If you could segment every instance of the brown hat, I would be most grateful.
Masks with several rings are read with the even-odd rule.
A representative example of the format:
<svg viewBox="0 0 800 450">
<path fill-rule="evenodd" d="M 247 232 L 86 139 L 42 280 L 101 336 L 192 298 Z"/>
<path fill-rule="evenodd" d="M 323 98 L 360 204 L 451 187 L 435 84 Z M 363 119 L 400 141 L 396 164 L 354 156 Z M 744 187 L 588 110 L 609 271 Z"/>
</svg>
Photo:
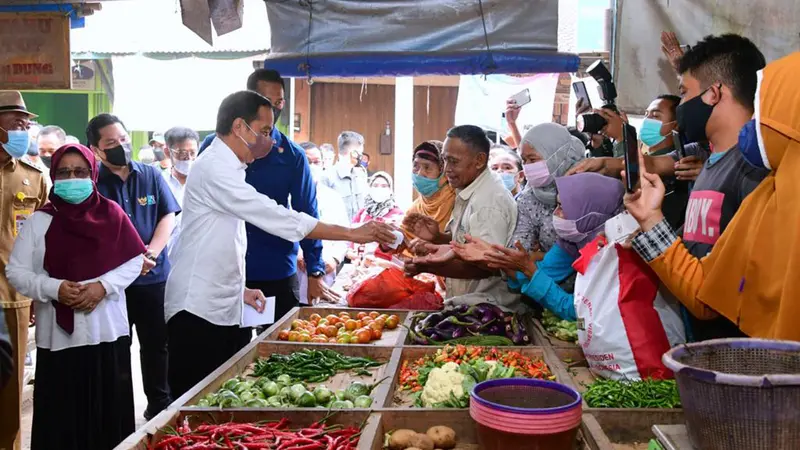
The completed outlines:
<svg viewBox="0 0 800 450">
<path fill-rule="evenodd" d="M 28 111 L 22 96 L 19 91 L 0 91 L 0 113 L 5 112 L 19 112 L 27 114 L 31 118 L 35 118 L 39 116 Z"/>
</svg>

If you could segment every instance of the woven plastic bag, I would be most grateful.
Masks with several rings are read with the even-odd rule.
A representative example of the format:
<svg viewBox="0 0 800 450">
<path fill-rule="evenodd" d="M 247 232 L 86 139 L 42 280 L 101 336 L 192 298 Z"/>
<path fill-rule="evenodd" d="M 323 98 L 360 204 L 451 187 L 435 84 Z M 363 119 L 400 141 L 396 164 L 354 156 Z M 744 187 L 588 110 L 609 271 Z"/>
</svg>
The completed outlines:
<svg viewBox="0 0 800 450">
<path fill-rule="evenodd" d="M 388 268 L 375 275 L 353 286 L 348 293 L 347 297 L 348 305 L 355 308 L 382 309 L 436 310 L 443 309 L 443 299 L 436 291 L 435 283 L 421 281 L 407 276 L 400 270 L 396 268 Z"/>
<path fill-rule="evenodd" d="M 656 275 L 634 251 L 617 244 L 606 245 L 604 238 L 599 237 L 581 249 L 581 255 L 572 266 L 578 271 L 574 299 L 578 325 L 578 337 L 591 370 L 602 377 L 619 380 L 638 380 L 643 378 L 664 379 L 674 378 L 672 372 L 663 365 L 661 356 L 672 347 L 685 342 L 685 331 L 679 314 L 658 291 L 659 281 Z"/>
</svg>

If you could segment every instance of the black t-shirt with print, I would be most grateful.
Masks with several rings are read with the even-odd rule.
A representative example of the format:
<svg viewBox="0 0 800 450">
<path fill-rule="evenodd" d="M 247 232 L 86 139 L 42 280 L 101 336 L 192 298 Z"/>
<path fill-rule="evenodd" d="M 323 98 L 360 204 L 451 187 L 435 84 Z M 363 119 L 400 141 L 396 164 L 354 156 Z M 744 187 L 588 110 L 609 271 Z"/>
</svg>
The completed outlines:
<svg viewBox="0 0 800 450">
<path fill-rule="evenodd" d="M 737 145 L 715 162 L 707 160 L 703 169 L 695 182 L 689 197 L 684 224 L 680 234 L 689 252 L 697 258 L 703 258 L 709 253 L 745 199 L 770 172 L 765 169 L 755 168 L 744 160 Z M 690 321 L 695 341 L 717 338 L 744 336 L 735 324 L 722 317 L 708 321 L 701 321 L 692 317 Z"/>
</svg>

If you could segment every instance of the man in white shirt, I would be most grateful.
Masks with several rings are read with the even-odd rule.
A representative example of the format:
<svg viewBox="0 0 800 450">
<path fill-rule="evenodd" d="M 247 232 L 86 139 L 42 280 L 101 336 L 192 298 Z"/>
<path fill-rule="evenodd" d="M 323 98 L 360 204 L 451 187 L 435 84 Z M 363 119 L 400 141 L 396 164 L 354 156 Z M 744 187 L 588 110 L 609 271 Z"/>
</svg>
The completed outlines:
<svg viewBox="0 0 800 450">
<path fill-rule="evenodd" d="M 166 145 L 164 149 L 166 157 L 171 160 L 171 169 L 163 174 L 178 204 L 182 206 L 185 186 L 191 167 L 198 155 L 199 135 L 194 130 L 184 127 L 173 127 L 164 134 Z M 177 215 L 175 221 L 175 226 L 168 244 L 168 256 L 177 241 L 180 230 L 182 215 Z"/>
<path fill-rule="evenodd" d="M 454 209 L 445 233 L 440 232 L 438 223 L 429 218 L 417 215 L 407 221 L 418 236 L 440 246 L 436 252 L 448 252 L 450 242 L 465 243 L 465 235 L 471 235 L 489 243 L 504 246 L 508 245 L 514 231 L 517 219 L 516 203 L 499 178 L 494 177 L 488 166 L 490 143 L 482 129 L 471 125 L 456 126 L 448 131 L 442 154 L 445 164 L 444 174 L 457 193 Z M 509 291 L 505 282 L 501 279 L 499 271 L 489 271 L 460 259 L 441 262 L 415 262 L 405 265 L 406 272 L 412 275 L 425 272 L 446 277 L 447 297 L 448 304 L 474 304 L 488 302 L 513 310 L 520 308 L 519 295 Z"/>
<path fill-rule="evenodd" d="M 282 207 L 270 198 L 259 193 L 245 181 L 245 167 L 257 158 L 265 157 L 272 148 L 271 135 L 274 122 L 271 102 L 256 92 L 240 91 L 229 96 L 222 102 L 217 117 L 216 136 L 209 148 L 198 157 L 185 187 L 182 230 L 172 254 L 173 266 L 166 288 L 165 317 L 168 323 L 170 356 L 169 384 L 176 399 L 227 360 L 250 341 L 251 331 L 240 326 L 243 304 L 263 312 L 265 301 L 262 291 L 245 289 L 246 222 L 287 241 L 297 242 L 305 238 L 325 240 L 392 243 L 394 239 L 391 226 L 373 221 L 354 229 L 323 223 L 308 215 Z"/>
<path fill-rule="evenodd" d="M 337 225 L 346 226 L 350 224 L 344 203 L 338 193 L 324 184 L 324 159 L 321 151 L 312 141 L 299 144 L 305 151 L 312 177 L 316 185 L 317 202 L 320 220 Z M 323 277 L 326 287 L 332 286 L 335 280 L 337 267 L 344 260 L 348 247 L 348 243 L 343 241 L 324 241 L 322 254 L 326 272 Z M 300 302 L 311 305 L 314 299 L 308 298 L 307 289 L 307 283 L 308 279 L 303 258 L 301 253 L 298 257 L 300 292 Z M 331 297 L 338 299 L 339 295 L 334 292 L 329 292 Z"/>
<path fill-rule="evenodd" d="M 364 152 L 364 139 L 362 135 L 353 131 L 343 131 L 338 138 L 338 162 L 332 168 L 327 171 L 326 184 L 338 193 L 343 200 L 347 209 L 348 219 L 352 222 L 357 212 L 364 207 L 366 195 L 368 188 L 368 178 L 366 170 L 358 164 Z"/>
</svg>

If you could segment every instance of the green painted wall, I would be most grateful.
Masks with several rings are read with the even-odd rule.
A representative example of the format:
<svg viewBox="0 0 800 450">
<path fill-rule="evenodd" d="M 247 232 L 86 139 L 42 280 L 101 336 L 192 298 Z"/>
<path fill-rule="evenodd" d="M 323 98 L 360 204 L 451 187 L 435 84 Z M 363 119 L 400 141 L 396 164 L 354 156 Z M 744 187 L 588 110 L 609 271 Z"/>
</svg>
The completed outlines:
<svg viewBox="0 0 800 450">
<path fill-rule="evenodd" d="M 23 97 L 29 111 L 39 115 L 38 122 L 43 125 L 57 125 L 64 129 L 67 134 L 75 136 L 83 142 L 85 138 L 85 131 L 89 118 L 89 94 L 23 92 Z"/>
</svg>

